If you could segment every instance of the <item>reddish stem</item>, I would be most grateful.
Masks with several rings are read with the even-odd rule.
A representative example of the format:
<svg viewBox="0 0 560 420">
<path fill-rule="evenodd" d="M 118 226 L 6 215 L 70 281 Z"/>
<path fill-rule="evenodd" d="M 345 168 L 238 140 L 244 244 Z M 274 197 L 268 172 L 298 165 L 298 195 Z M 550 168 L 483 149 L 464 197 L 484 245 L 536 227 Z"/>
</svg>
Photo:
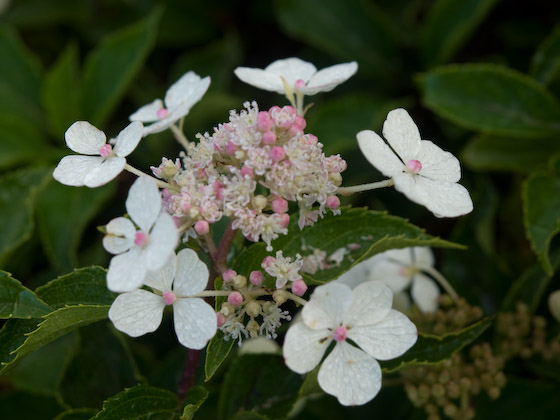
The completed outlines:
<svg viewBox="0 0 560 420">
<path fill-rule="evenodd" d="M 178 388 L 178 396 L 180 401 L 184 400 L 189 389 L 195 385 L 196 379 L 196 375 L 200 360 L 201 352 L 200 350 L 187 349 L 187 353 L 184 365 L 183 372 Z"/>
</svg>

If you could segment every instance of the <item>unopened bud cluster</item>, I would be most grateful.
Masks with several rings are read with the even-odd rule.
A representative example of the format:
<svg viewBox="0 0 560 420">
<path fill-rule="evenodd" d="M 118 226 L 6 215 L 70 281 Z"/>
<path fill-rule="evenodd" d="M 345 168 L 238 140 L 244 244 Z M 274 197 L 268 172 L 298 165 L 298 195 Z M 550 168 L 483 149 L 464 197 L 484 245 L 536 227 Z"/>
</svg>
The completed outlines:
<svg viewBox="0 0 560 420">
<path fill-rule="evenodd" d="M 483 311 L 480 307 L 470 305 L 465 299 L 460 297 L 455 302 L 448 294 L 440 296 L 438 311 L 423 313 L 418 310 L 413 313 L 413 318 L 420 331 L 437 335 L 442 335 L 446 333 L 457 331 L 481 319 L 483 315 Z"/>
</svg>

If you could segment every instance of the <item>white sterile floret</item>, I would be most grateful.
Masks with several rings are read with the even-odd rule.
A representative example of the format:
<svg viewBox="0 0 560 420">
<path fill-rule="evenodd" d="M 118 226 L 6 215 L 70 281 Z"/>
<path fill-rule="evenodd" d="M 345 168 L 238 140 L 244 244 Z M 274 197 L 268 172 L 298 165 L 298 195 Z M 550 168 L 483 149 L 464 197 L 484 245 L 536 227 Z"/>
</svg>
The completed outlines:
<svg viewBox="0 0 560 420">
<path fill-rule="evenodd" d="M 190 71 L 185 74 L 167 90 L 164 100 L 157 99 L 149 104 L 143 106 L 128 118 L 132 121 L 140 121 L 145 123 L 154 122 L 144 128 L 143 136 L 160 132 L 165 130 L 188 114 L 190 110 L 202 97 L 208 89 L 210 82 L 210 77 L 202 78 L 192 71 Z"/>
<path fill-rule="evenodd" d="M 372 281 L 361 284 L 352 290 L 346 285 L 334 282 L 316 288 L 307 304 L 303 307 L 301 320 L 290 327 L 284 340 L 283 353 L 287 366 L 294 371 L 302 374 L 313 370 L 321 361 L 332 340 L 336 341 L 334 348 L 324 361 L 318 373 L 318 383 L 324 391 L 337 397 L 342 405 L 358 405 L 365 404 L 376 396 L 381 386 L 381 369 L 377 360 L 388 360 L 399 356 L 406 352 L 417 341 L 417 328 L 404 314 L 391 309 L 392 293 L 388 286 L 378 281 Z M 352 340 L 359 348 L 349 343 L 347 339 Z"/>
<path fill-rule="evenodd" d="M 244 82 L 261 89 L 269 91 L 273 91 L 281 94 L 285 93 L 285 88 L 283 78 L 286 82 L 288 87 L 294 91 L 299 92 L 305 95 L 313 95 L 319 92 L 327 92 L 349 79 L 357 70 L 357 62 L 352 62 L 339 64 L 318 71 L 314 65 L 297 58 L 293 57 L 275 61 L 269 65 L 264 69 L 241 67 L 236 68 L 234 72 L 237 77 Z"/>
<path fill-rule="evenodd" d="M 442 150 L 430 141 L 421 140 L 418 128 L 405 109 L 396 109 L 389 113 L 383 127 L 383 135 L 387 139 L 388 144 L 378 135 L 369 129 L 357 133 L 358 144 L 362 152 L 370 163 L 386 176 L 392 177 L 396 189 L 406 195 L 409 199 L 426 207 L 438 217 L 456 217 L 471 212 L 473 208 L 472 200 L 467 190 L 461 185 L 457 183 L 461 177 L 460 162 L 450 153 Z"/>
<path fill-rule="evenodd" d="M 135 149 L 142 137 L 143 124 L 139 122 L 133 122 L 120 132 L 115 141 L 114 147 L 106 141 L 106 135 L 87 121 L 77 121 L 70 126 L 65 134 L 66 145 L 72 150 L 81 154 L 65 156 L 59 163 L 53 173 L 53 177 L 62 184 L 73 186 L 97 187 L 105 184 L 115 178 L 124 168 L 126 164 L 126 157 Z"/>
<path fill-rule="evenodd" d="M 161 322 L 165 305 L 172 305 L 174 313 L 174 326 L 179 342 L 187 348 L 196 349 L 202 349 L 215 334 L 217 329 L 216 315 L 212 307 L 202 299 L 197 297 L 190 297 L 204 290 L 207 284 L 209 273 L 206 266 L 192 249 L 183 249 L 159 270 L 148 274 L 145 284 L 153 289 L 154 293 L 141 289 L 119 295 L 113 303 L 109 311 L 109 317 L 117 329 L 133 337 L 137 337 L 156 330 Z"/>
<path fill-rule="evenodd" d="M 178 242 L 178 231 L 172 219 L 168 214 L 161 212 L 161 198 L 158 188 L 153 180 L 147 177 L 139 177 L 130 188 L 126 203 L 127 212 L 132 220 L 122 217 L 117 218 L 108 223 L 106 227 L 106 235 L 103 240 L 103 244 L 108 253 L 119 254 L 112 258 L 107 275 L 107 284 L 109 289 L 116 292 L 126 292 L 141 287 L 148 271 L 160 269 L 171 257 Z"/>
</svg>

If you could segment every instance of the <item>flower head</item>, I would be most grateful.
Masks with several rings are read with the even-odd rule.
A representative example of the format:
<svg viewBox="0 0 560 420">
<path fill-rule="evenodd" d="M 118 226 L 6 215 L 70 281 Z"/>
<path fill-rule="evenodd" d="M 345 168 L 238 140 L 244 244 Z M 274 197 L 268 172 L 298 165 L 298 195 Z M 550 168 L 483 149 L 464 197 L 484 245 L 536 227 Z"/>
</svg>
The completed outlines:
<svg viewBox="0 0 560 420">
<path fill-rule="evenodd" d="M 342 405 L 355 405 L 364 404 L 374 398 L 381 386 L 381 369 L 377 360 L 387 360 L 400 356 L 410 348 L 417 340 L 417 331 L 415 326 L 407 317 L 391 308 L 392 292 L 383 282 L 371 281 L 358 286 L 353 290 L 343 284 L 333 282 L 315 289 L 309 302 L 303 307 L 301 321 L 292 325 L 286 335 L 283 348 L 284 358 L 288 367 L 298 373 L 305 373 L 314 369 L 321 361 L 325 352 L 334 339 L 336 343 L 332 351 L 325 359 L 318 373 L 318 383 L 324 391 L 337 397 Z M 359 348 L 349 343 L 348 339 L 352 340 Z"/>
<path fill-rule="evenodd" d="M 161 198 L 158 189 L 153 180 L 145 176 L 137 179 L 130 189 L 126 203 L 126 209 L 132 220 L 122 217 L 114 219 L 106 226 L 107 233 L 103 240 L 103 244 L 108 253 L 119 254 L 112 258 L 107 275 L 107 283 L 110 290 L 118 292 L 126 292 L 137 288 L 144 284 L 144 280 L 148 271 L 158 270 L 167 262 L 178 242 L 178 231 L 170 215 L 161 212 Z"/>
<path fill-rule="evenodd" d="M 139 122 L 133 122 L 120 132 L 115 141 L 114 147 L 106 141 L 106 135 L 87 121 L 77 121 L 70 126 L 65 134 L 66 145 L 72 150 L 81 154 L 66 156 L 59 162 L 53 173 L 53 177 L 62 184 L 73 186 L 97 187 L 105 184 L 115 178 L 124 168 L 126 164 L 126 157 L 135 149 L 142 137 L 143 124 Z"/>
<path fill-rule="evenodd" d="M 426 207 L 438 217 L 456 217 L 471 212 L 473 208 L 472 201 L 468 192 L 463 186 L 457 183 L 461 176 L 459 161 L 450 153 L 442 150 L 430 141 L 422 140 L 416 125 L 405 109 L 396 109 L 389 113 L 383 127 L 383 134 L 387 140 L 388 144 L 374 132 L 370 130 L 361 131 L 357 135 L 358 143 L 362 152 L 370 163 L 386 176 L 392 177 L 396 189 L 406 195 L 409 199 Z"/>
<path fill-rule="evenodd" d="M 113 303 L 109 311 L 109 317 L 117 329 L 133 337 L 137 337 L 156 330 L 161 322 L 165 306 L 172 306 L 174 313 L 174 325 L 179 342 L 187 348 L 200 349 L 215 335 L 217 328 L 217 318 L 213 308 L 201 298 L 189 297 L 204 290 L 207 284 L 209 273 L 206 266 L 192 249 L 184 249 L 175 256 L 160 270 L 148 274 L 145 284 L 152 288 L 156 293 L 149 292 L 141 289 L 119 295 Z"/>
<path fill-rule="evenodd" d="M 190 110 L 202 97 L 209 87 L 210 81 L 210 77 L 202 78 L 192 71 L 190 71 L 185 74 L 167 90 L 164 100 L 158 99 L 149 104 L 143 106 L 128 118 L 132 121 L 140 121 L 145 123 L 154 122 L 144 128 L 143 136 L 145 136 L 163 131 L 188 114 Z"/>
</svg>

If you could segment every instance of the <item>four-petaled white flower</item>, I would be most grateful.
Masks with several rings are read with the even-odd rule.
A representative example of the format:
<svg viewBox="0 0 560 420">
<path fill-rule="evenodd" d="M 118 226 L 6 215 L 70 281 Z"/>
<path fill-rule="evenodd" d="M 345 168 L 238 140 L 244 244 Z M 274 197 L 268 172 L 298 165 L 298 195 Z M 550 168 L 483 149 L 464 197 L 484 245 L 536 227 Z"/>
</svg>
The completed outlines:
<svg viewBox="0 0 560 420">
<path fill-rule="evenodd" d="M 324 361 L 318 373 L 318 383 L 324 391 L 337 397 L 342 405 L 355 405 L 364 404 L 374 398 L 381 386 L 381 369 L 377 360 L 387 360 L 400 356 L 410 348 L 417 340 L 417 328 L 404 314 L 391 309 L 392 293 L 386 284 L 376 281 L 369 281 L 358 286 L 353 290 L 343 284 L 333 282 L 316 288 L 307 304 L 303 307 L 301 320 L 290 327 L 284 340 L 283 353 L 287 367 L 298 373 L 305 373 L 314 369 L 319 363 L 332 340 L 336 340 L 336 345 Z M 349 343 L 347 339 L 352 340 L 359 348 Z"/>
<path fill-rule="evenodd" d="M 273 91 L 281 94 L 285 93 L 284 79 L 288 87 L 293 91 L 301 93 L 305 95 L 313 95 L 319 92 L 328 92 L 354 75 L 358 67 L 356 62 L 343 63 L 329 67 L 318 71 L 314 65 L 297 58 L 293 57 L 275 61 L 269 65 L 264 69 L 241 67 L 236 68 L 234 72 L 237 77 L 244 82 L 261 89 L 269 91 Z"/>
<path fill-rule="evenodd" d="M 87 121 L 77 121 L 70 126 L 65 134 L 66 145 L 72 150 L 82 155 L 66 155 L 59 163 L 53 173 L 53 177 L 62 184 L 74 186 L 98 187 L 114 179 L 124 168 L 126 164 L 126 157 L 135 149 L 142 137 L 143 124 L 139 122 L 133 122 L 120 132 L 115 141 L 114 147 L 106 142 L 106 135 Z"/>
<path fill-rule="evenodd" d="M 174 314 L 174 326 L 179 342 L 187 348 L 202 349 L 215 334 L 217 329 L 217 318 L 213 308 L 201 298 L 189 297 L 204 290 L 207 284 L 209 273 L 206 266 L 192 249 L 183 249 L 158 271 L 148 273 L 145 284 L 152 288 L 156 293 L 151 292 L 141 289 L 119 295 L 113 303 L 109 311 L 109 317 L 117 329 L 133 337 L 137 337 L 156 330 L 161 322 L 165 305 L 172 305 Z"/>
<path fill-rule="evenodd" d="M 156 99 L 151 103 L 143 106 L 128 118 L 132 121 L 140 121 L 146 123 L 152 122 L 154 123 L 144 127 L 143 136 L 163 131 L 188 114 L 190 110 L 202 97 L 208 89 L 210 82 L 210 77 L 202 78 L 192 71 L 190 71 L 185 74 L 168 89 L 163 101 L 160 99 Z"/>
<path fill-rule="evenodd" d="M 456 217 L 471 212 L 473 208 L 472 201 L 468 192 L 463 186 L 457 183 L 461 177 L 460 162 L 450 153 L 444 151 L 430 141 L 422 140 L 417 126 L 407 112 L 403 109 L 396 109 L 389 113 L 383 127 L 383 134 L 389 145 L 379 136 L 371 130 L 364 130 L 357 134 L 358 143 L 362 152 L 370 163 L 386 176 L 392 177 L 396 189 L 406 195 L 409 199 L 426 207 L 438 217 Z"/>
<path fill-rule="evenodd" d="M 158 188 L 153 180 L 147 177 L 139 177 L 131 187 L 126 202 L 126 209 L 132 220 L 122 217 L 114 219 L 107 224 L 106 229 L 107 233 L 103 240 L 103 244 L 108 253 L 119 254 L 112 258 L 107 275 L 107 284 L 109 289 L 116 292 L 126 292 L 137 288 L 144 284 L 144 280 L 148 271 L 158 270 L 166 263 L 171 256 L 178 242 L 178 231 L 171 217 L 166 213 L 161 212 L 161 198 Z M 134 225 L 139 227 L 138 231 Z"/>
</svg>

